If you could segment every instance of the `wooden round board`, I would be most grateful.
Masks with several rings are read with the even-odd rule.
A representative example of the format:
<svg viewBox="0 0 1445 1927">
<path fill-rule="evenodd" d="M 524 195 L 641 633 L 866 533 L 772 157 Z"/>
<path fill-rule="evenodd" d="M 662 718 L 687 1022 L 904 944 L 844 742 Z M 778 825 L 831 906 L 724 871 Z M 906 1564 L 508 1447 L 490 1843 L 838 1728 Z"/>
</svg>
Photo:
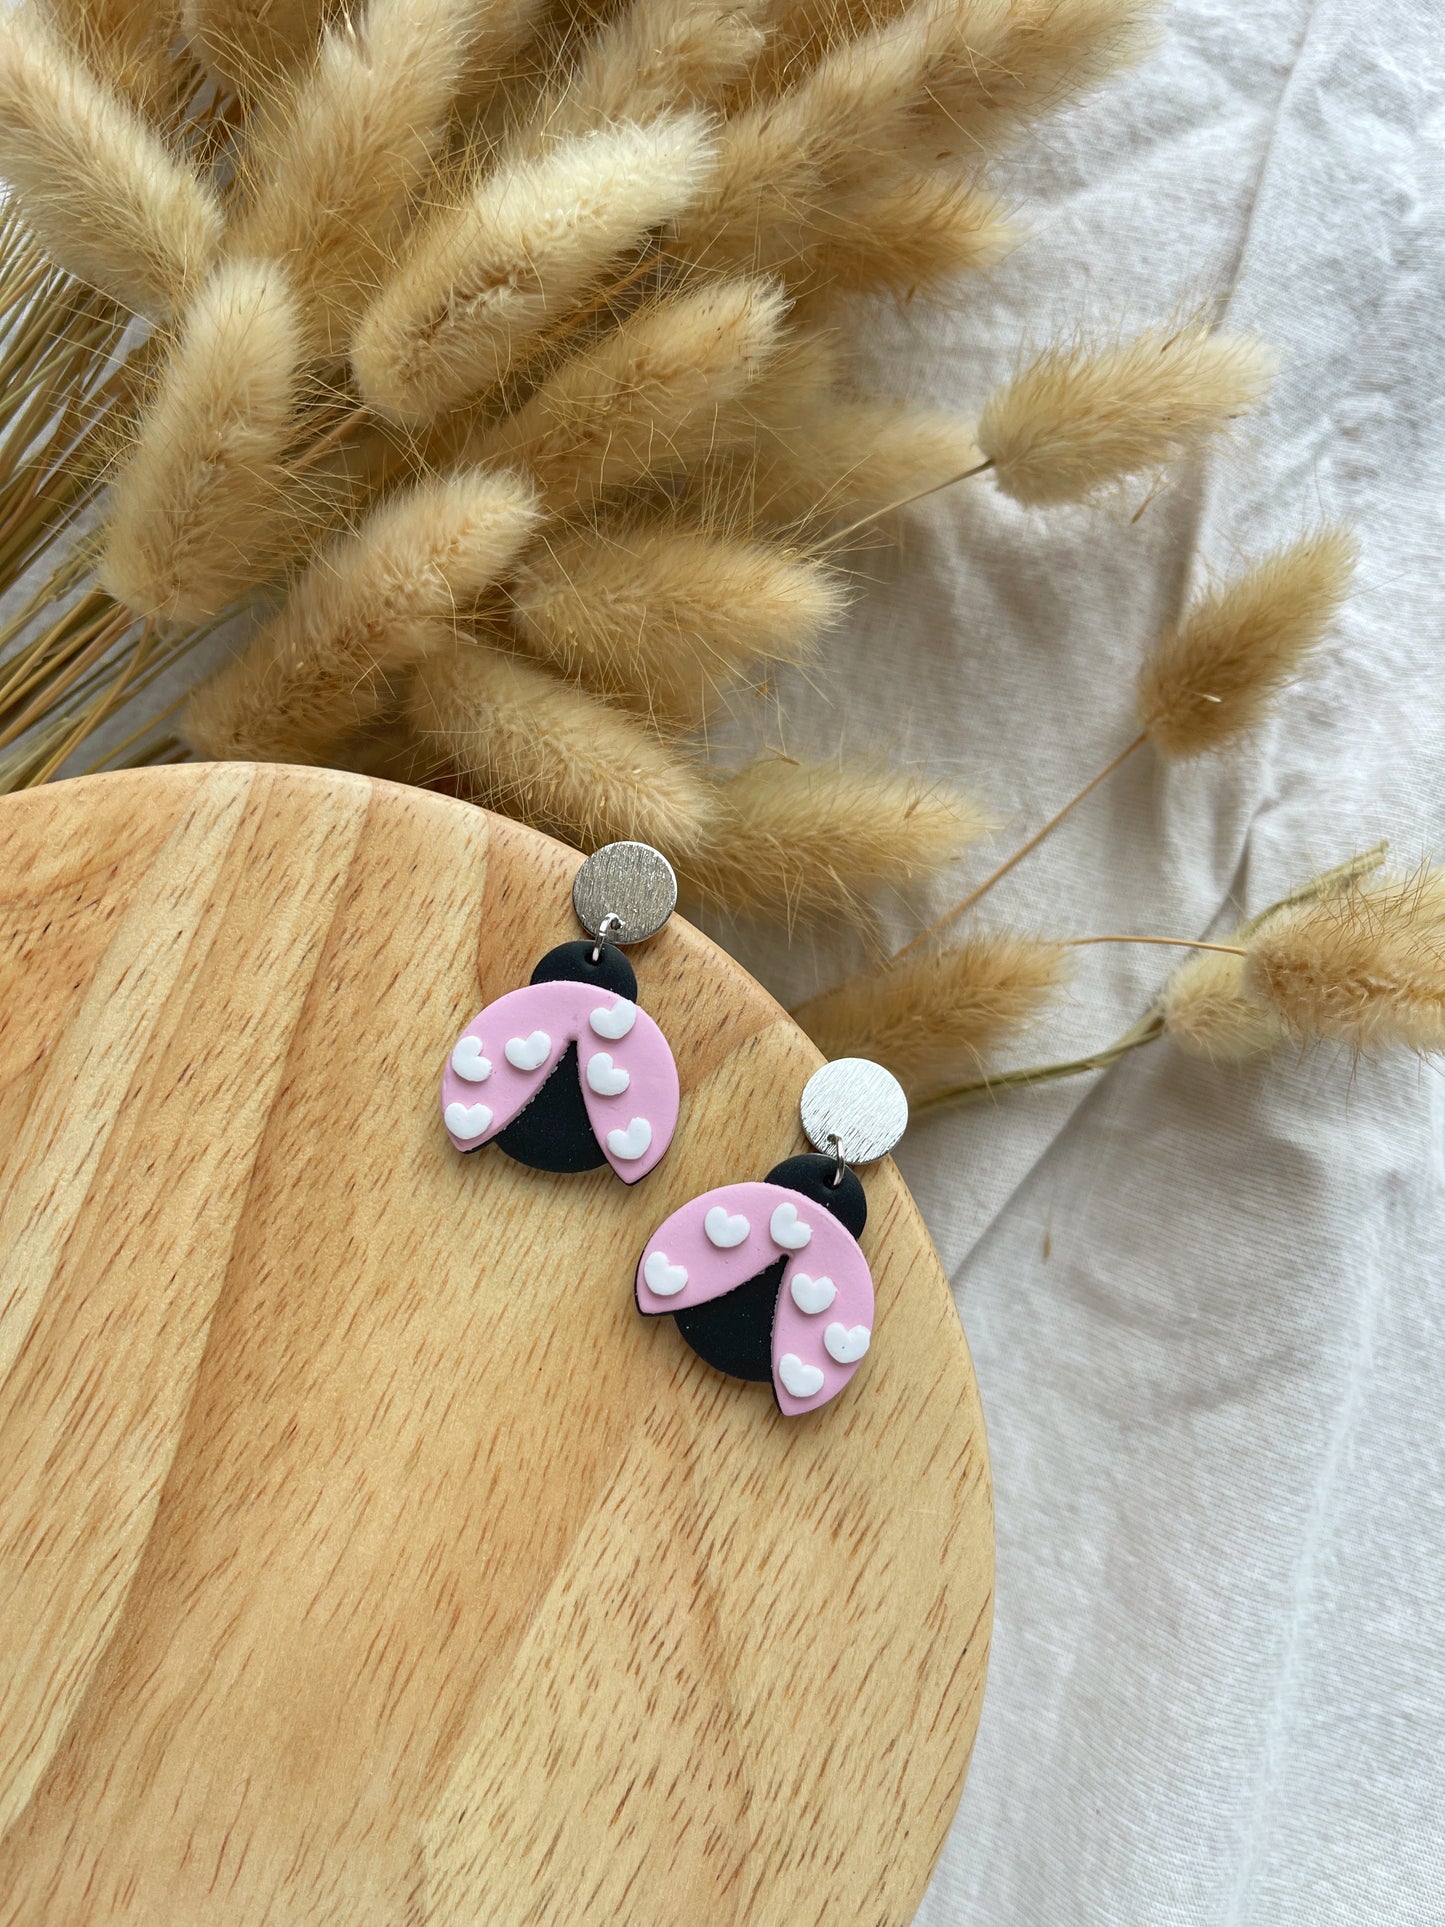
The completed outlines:
<svg viewBox="0 0 1445 1927">
<path fill-rule="evenodd" d="M 577 857 L 529 830 L 430 794 L 333 773 L 215 764 L 87 779 L 0 801 L 0 1911 L 5 1926 L 442 1927 L 902 1923 L 911 1919 L 955 1808 L 978 1715 L 990 1621 L 992 1542 L 987 1458 L 971 1365 L 939 1264 L 892 1164 L 867 1172 L 878 1337 L 838 1402 L 801 1421 L 780 1418 L 767 1387 L 721 1379 L 686 1350 L 671 1320 L 636 1316 L 632 1272 L 651 1228 L 699 1190 L 765 1171 L 801 1145 L 797 1095 L 818 1054 L 746 973 L 679 918 L 634 956 L 642 1001 L 673 1042 L 685 1097 L 670 1156 L 636 1188 L 601 1171 L 562 1178 L 449 1148 L 438 1117 L 438 1073 L 460 1027 L 575 929 L 568 890 Z"/>
</svg>

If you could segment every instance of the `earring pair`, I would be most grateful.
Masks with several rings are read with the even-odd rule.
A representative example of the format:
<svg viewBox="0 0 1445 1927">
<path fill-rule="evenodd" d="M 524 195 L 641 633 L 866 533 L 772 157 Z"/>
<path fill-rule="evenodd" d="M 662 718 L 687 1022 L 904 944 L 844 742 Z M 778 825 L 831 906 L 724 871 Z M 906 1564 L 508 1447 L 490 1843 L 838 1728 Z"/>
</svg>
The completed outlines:
<svg viewBox="0 0 1445 1927">
<path fill-rule="evenodd" d="M 786 1157 L 761 1180 L 722 1185 L 695 1198 L 659 1224 L 640 1257 L 633 1291 L 641 1315 L 673 1317 L 685 1341 L 704 1361 L 730 1376 L 772 1384 L 778 1408 L 789 1417 L 819 1409 L 844 1388 L 871 1347 L 874 1312 L 872 1276 L 858 1242 L 867 1221 L 867 1195 L 854 1167 L 886 1156 L 907 1128 L 907 1097 L 888 1071 L 863 1059 L 842 1059 L 819 1068 L 803 1089 L 799 1116 L 812 1151 Z M 457 1039 L 442 1077 L 441 1114 L 453 1146 L 465 1154 L 492 1144 L 519 1163 L 548 1172 L 579 1172 L 608 1164 L 625 1183 L 637 1183 L 662 1161 L 677 1127 L 681 1087 L 671 1049 L 657 1023 L 639 1006 L 637 977 L 622 950 L 657 934 L 675 908 L 678 884 L 668 860 L 644 843 L 606 845 L 583 863 L 573 883 L 573 906 L 587 937 L 557 946 L 539 960 L 528 985 L 506 993 L 476 1015 Z"/>
</svg>

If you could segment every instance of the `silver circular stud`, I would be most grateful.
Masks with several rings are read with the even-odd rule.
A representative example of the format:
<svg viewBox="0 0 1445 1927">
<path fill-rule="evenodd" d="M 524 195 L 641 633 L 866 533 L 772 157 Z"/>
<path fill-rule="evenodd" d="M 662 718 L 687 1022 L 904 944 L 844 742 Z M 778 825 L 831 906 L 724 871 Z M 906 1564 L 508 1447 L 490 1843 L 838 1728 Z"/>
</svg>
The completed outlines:
<svg viewBox="0 0 1445 1927">
<path fill-rule="evenodd" d="M 627 946 L 650 938 L 664 925 L 676 906 L 678 890 L 676 875 L 670 863 L 660 852 L 641 842 L 624 841 L 604 845 L 585 860 L 573 880 L 573 905 L 579 921 L 593 939 Z"/>
<path fill-rule="evenodd" d="M 835 1156 L 850 1165 L 870 1163 L 888 1154 L 904 1135 L 908 1121 L 908 1102 L 901 1084 L 882 1066 L 862 1058 L 844 1058 L 824 1064 L 808 1081 L 803 1090 L 800 1108 L 804 1132 L 815 1149 Z"/>
</svg>

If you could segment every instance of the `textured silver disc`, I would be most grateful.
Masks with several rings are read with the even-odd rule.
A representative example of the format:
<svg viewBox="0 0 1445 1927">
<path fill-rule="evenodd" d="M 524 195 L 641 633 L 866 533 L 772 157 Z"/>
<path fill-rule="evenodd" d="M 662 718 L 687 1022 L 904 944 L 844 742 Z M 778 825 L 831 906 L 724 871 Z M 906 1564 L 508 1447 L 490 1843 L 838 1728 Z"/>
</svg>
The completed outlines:
<svg viewBox="0 0 1445 1927">
<path fill-rule="evenodd" d="M 673 867 L 661 853 L 642 842 L 622 841 L 603 846 L 586 859 L 574 878 L 573 901 L 577 917 L 590 936 L 623 945 L 639 943 L 656 933 L 673 913 L 679 891 Z"/>
<path fill-rule="evenodd" d="M 903 1136 L 908 1122 L 908 1102 L 902 1086 L 884 1067 L 863 1058 L 842 1058 L 823 1065 L 804 1086 L 800 1108 L 804 1132 L 816 1151 L 838 1153 L 847 1164 L 867 1164 L 887 1155 Z"/>
</svg>

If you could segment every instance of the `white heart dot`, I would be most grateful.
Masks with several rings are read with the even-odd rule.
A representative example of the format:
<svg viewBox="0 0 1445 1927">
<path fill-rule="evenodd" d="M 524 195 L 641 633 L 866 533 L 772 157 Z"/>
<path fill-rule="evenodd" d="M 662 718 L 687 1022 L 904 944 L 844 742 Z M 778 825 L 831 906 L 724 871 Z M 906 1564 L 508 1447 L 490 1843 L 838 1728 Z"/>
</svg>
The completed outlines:
<svg viewBox="0 0 1445 1927">
<path fill-rule="evenodd" d="M 458 1040 L 451 1057 L 451 1067 L 455 1074 L 466 1081 L 477 1083 L 484 1082 L 490 1076 L 492 1068 L 491 1061 L 482 1054 L 481 1039 L 472 1035 L 465 1035 Z"/>
<path fill-rule="evenodd" d="M 788 1392 L 798 1399 L 812 1398 L 823 1386 L 824 1374 L 820 1368 L 804 1364 L 796 1354 L 788 1353 L 779 1358 L 778 1374 Z"/>
<path fill-rule="evenodd" d="M 817 1314 L 827 1310 L 832 1305 L 837 1294 L 836 1287 L 831 1279 L 825 1276 L 814 1278 L 803 1272 L 794 1273 L 790 1283 L 790 1290 L 794 1303 L 806 1314 Z"/>
<path fill-rule="evenodd" d="M 750 1228 L 749 1220 L 742 1214 L 729 1214 L 725 1207 L 719 1205 L 710 1208 L 705 1217 L 704 1228 L 706 1236 L 713 1245 L 721 1249 L 728 1249 L 739 1245 L 748 1236 Z"/>
<path fill-rule="evenodd" d="M 625 1162 L 637 1161 L 645 1155 L 652 1142 L 652 1128 L 649 1121 L 642 1117 L 633 1117 L 625 1130 L 612 1128 L 607 1134 L 607 1146 L 616 1158 Z"/>
<path fill-rule="evenodd" d="M 847 1328 L 839 1322 L 834 1322 L 824 1330 L 824 1345 L 830 1356 L 841 1364 L 855 1363 L 868 1352 L 871 1336 L 870 1329 L 862 1324 Z"/>
<path fill-rule="evenodd" d="M 545 1031 L 535 1030 L 526 1037 L 515 1037 L 507 1041 L 504 1048 L 504 1053 L 509 1063 L 519 1070 L 526 1071 L 536 1070 L 545 1062 L 551 1051 L 551 1039 Z"/>
<path fill-rule="evenodd" d="M 796 1206 L 789 1201 L 777 1206 L 771 1215 L 770 1231 L 773 1241 L 785 1249 L 792 1251 L 801 1250 L 810 1242 L 812 1234 L 811 1227 L 799 1220 Z"/>
<path fill-rule="evenodd" d="M 590 1027 L 597 1035 L 615 1041 L 627 1036 L 635 1024 L 637 1009 L 635 1004 L 620 997 L 613 1006 L 594 1009 L 589 1016 Z"/>
<path fill-rule="evenodd" d="M 660 1249 L 649 1254 L 644 1267 L 644 1279 L 651 1290 L 659 1297 L 670 1297 L 680 1292 L 687 1285 L 688 1273 L 684 1267 L 672 1263 Z"/>
<path fill-rule="evenodd" d="M 616 1096 L 626 1091 L 630 1083 L 630 1074 L 623 1068 L 614 1064 L 610 1054 L 598 1051 L 587 1060 L 586 1076 L 589 1087 L 596 1093 L 603 1096 Z"/>
<path fill-rule="evenodd" d="M 477 1138 L 484 1134 L 490 1126 L 493 1114 L 490 1108 L 480 1103 L 469 1106 L 453 1101 L 445 1107 L 444 1119 L 447 1129 L 456 1137 L 463 1140 Z"/>
</svg>

